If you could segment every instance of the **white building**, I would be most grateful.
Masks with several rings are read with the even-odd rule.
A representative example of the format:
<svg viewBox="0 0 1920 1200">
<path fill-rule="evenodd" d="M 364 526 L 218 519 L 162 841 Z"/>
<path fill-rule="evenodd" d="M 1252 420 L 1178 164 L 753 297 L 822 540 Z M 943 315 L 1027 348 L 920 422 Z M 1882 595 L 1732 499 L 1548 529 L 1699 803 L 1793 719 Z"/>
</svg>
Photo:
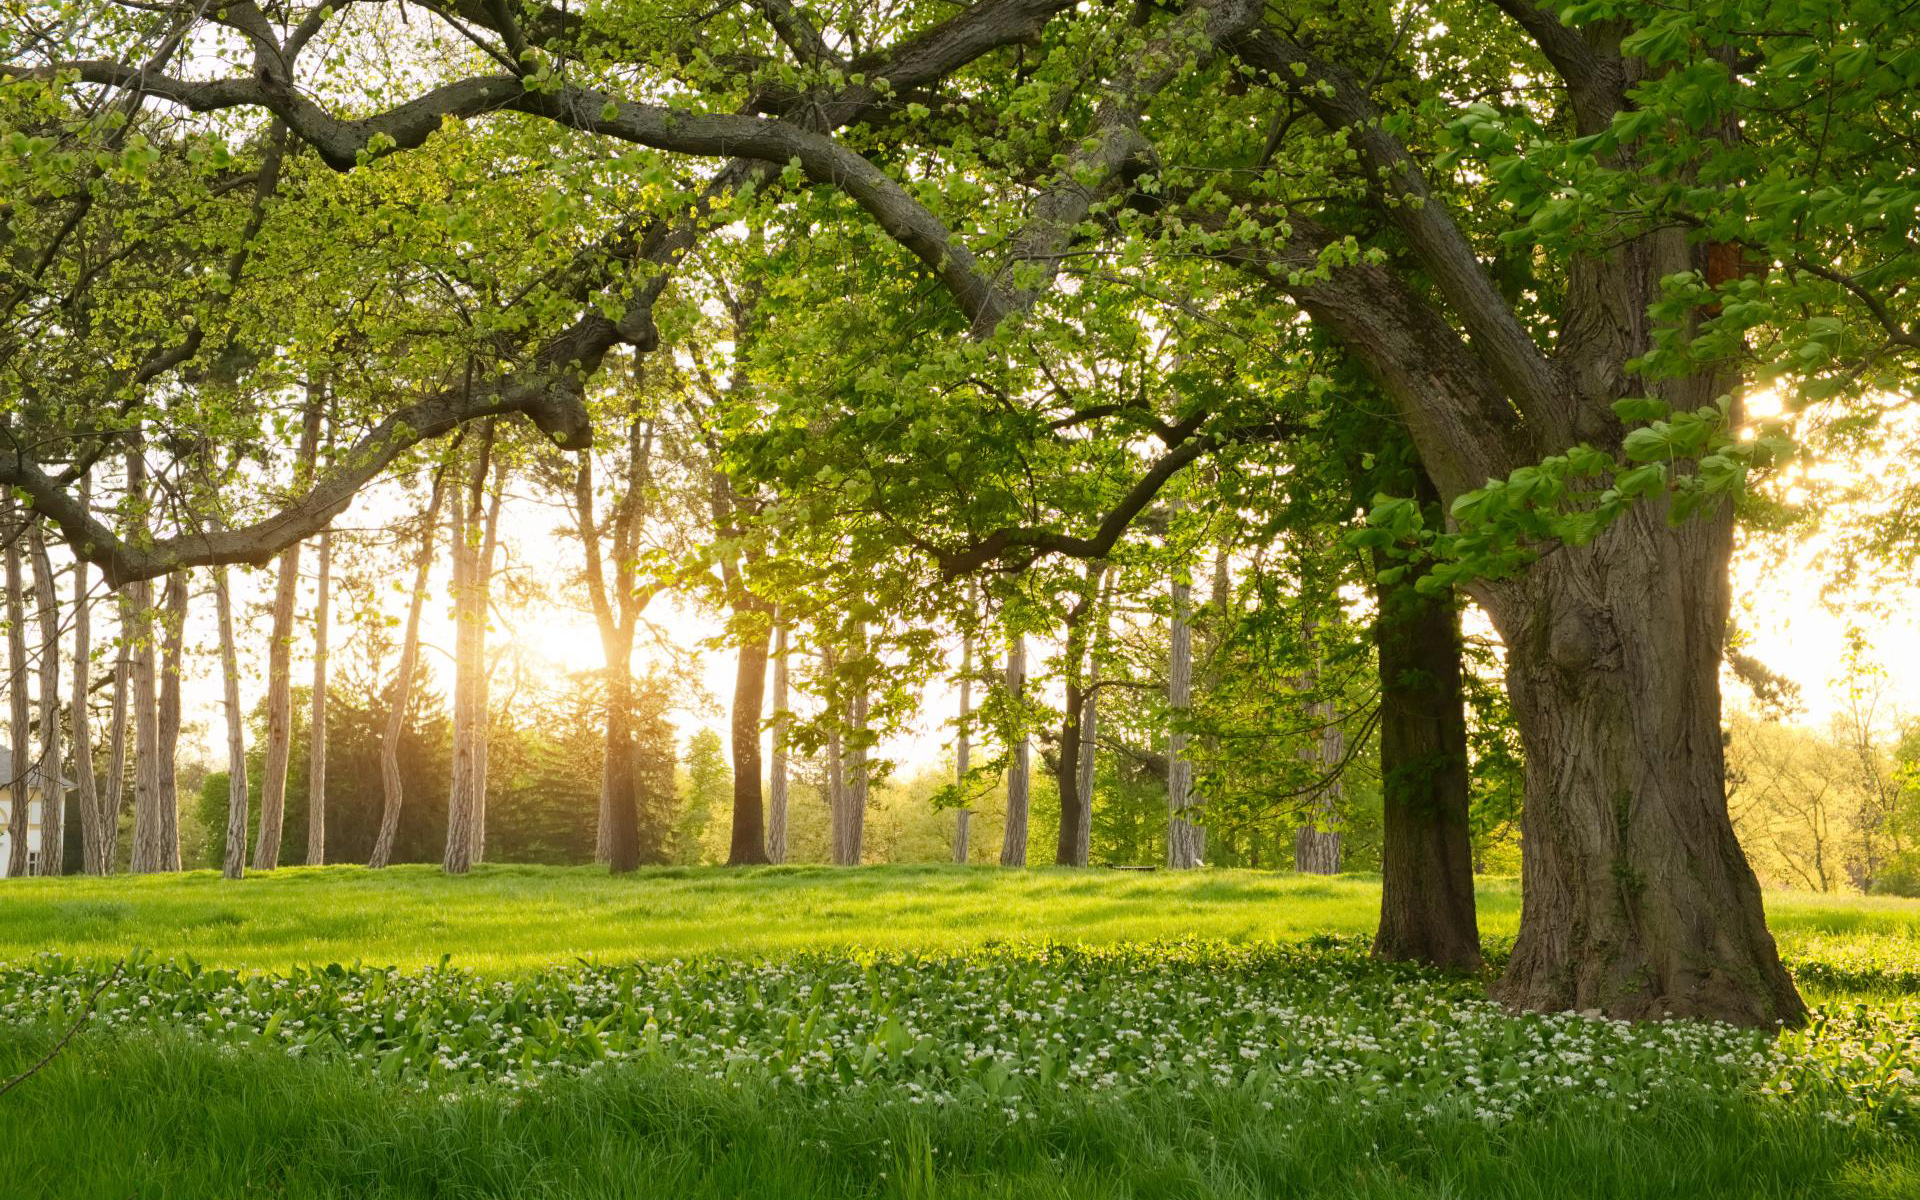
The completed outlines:
<svg viewBox="0 0 1920 1200">
<path fill-rule="evenodd" d="M 37 764 L 29 767 L 23 784 L 28 803 L 28 874 L 39 873 L 45 803 L 42 774 Z M 11 784 L 15 777 L 12 752 L 6 747 L 0 745 L 0 877 L 6 876 L 11 858 L 11 825 L 13 798 Z"/>
</svg>

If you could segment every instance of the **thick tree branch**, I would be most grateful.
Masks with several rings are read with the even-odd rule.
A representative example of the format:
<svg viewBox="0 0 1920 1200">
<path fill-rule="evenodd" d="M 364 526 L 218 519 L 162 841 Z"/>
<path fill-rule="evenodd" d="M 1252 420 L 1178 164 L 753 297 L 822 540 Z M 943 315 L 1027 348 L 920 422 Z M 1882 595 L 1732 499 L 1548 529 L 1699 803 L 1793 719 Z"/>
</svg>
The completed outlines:
<svg viewBox="0 0 1920 1200">
<path fill-rule="evenodd" d="M 1557 408 L 1562 388 L 1549 361 L 1501 295 L 1441 197 L 1433 193 L 1420 166 L 1398 140 L 1384 129 L 1378 109 L 1347 71 L 1323 61 L 1289 39 L 1263 29 L 1234 40 L 1231 46 L 1244 61 L 1266 72 L 1278 86 L 1299 97 L 1329 128 L 1346 130 L 1381 193 L 1387 213 L 1405 235 L 1414 252 L 1517 408 L 1524 413 L 1545 413 Z"/>
</svg>

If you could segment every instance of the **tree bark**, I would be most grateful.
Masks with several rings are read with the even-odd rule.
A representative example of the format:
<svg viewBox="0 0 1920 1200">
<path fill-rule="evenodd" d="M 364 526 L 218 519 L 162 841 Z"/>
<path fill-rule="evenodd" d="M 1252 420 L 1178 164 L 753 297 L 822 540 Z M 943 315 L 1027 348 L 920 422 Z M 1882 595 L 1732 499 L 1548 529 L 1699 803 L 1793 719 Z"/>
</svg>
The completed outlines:
<svg viewBox="0 0 1920 1200">
<path fill-rule="evenodd" d="M 446 467 L 442 466 L 434 475 L 429 501 L 423 516 L 420 548 L 416 555 L 414 581 L 380 750 L 383 796 L 382 819 L 369 864 L 373 868 L 384 868 L 391 863 L 404 797 L 398 758 L 399 742 L 404 733 L 419 651 L 419 628 L 433 557 L 435 528 L 443 496 Z"/>
<path fill-rule="evenodd" d="M 1412 577 L 1390 586 L 1376 581 L 1379 572 L 1393 565 L 1383 552 L 1375 551 L 1376 642 L 1380 688 L 1380 756 L 1383 790 L 1381 917 L 1372 952 L 1377 959 L 1419 962 L 1444 969 L 1473 970 L 1482 964 L 1474 896 L 1469 815 L 1470 787 L 1461 641 L 1457 606 L 1450 589 L 1430 596 L 1417 591 Z M 1416 473 L 1416 495 L 1423 505 L 1438 505 L 1438 496 L 1422 471 Z"/>
<path fill-rule="evenodd" d="M 1008 867 L 1023 867 L 1027 864 L 1029 831 L 1030 742 L 1023 721 L 1017 729 L 1006 780 L 1007 798 L 1001 864 Z M 1015 635 L 1009 638 L 1009 656 L 1006 668 L 1006 686 L 1016 705 L 1024 696 L 1026 672 L 1024 635 Z"/>
<path fill-rule="evenodd" d="M 226 833 L 222 871 L 227 879 L 240 879 L 244 876 L 249 803 L 244 722 L 228 574 L 225 566 L 216 566 L 213 577 L 222 666 L 224 712 L 227 729 L 227 767 L 229 779 Z"/>
<path fill-rule="evenodd" d="M 74 563 L 73 603 L 74 647 L 72 683 L 70 703 L 77 804 L 81 822 L 82 870 L 89 875 L 105 875 L 112 869 L 111 841 L 104 826 L 112 815 L 102 809 L 102 796 L 95 773 L 90 707 L 91 657 L 91 610 L 86 559 L 76 556 Z M 89 481 L 83 480 L 81 495 L 84 504 L 90 493 Z"/>
<path fill-rule="evenodd" d="M 63 874 L 65 854 L 65 791 L 61 781 L 64 776 L 59 690 L 60 656 L 60 628 L 57 590 L 42 525 L 35 521 L 30 529 L 38 621 L 40 630 L 39 713 L 41 744 L 39 755 L 43 797 L 40 875 L 53 876 Z M 84 668 L 76 667 L 76 674 L 84 674 Z"/>
<path fill-rule="evenodd" d="M 785 624 L 778 624 L 775 631 L 773 670 L 774 675 L 772 704 L 774 713 L 772 729 L 767 847 L 769 860 L 777 865 L 787 861 L 788 815 L 788 732 L 790 719 L 788 713 L 788 633 Z"/>
<path fill-rule="evenodd" d="M 11 776 L 7 781 L 9 802 L 9 850 L 7 875 L 15 879 L 28 874 L 33 801 L 29 783 L 32 755 L 30 747 L 31 719 L 26 640 L 25 583 L 21 542 L 26 533 L 26 522 L 9 494 L 6 501 L 7 517 L 5 559 L 9 665 L 8 684 L 11 714 L 10 740 Z"/>
<path fill-rule="evenodd" d="M 1185 754 L 1187 734 L 1182 726 L 1190 710 L 1192 665 L 1190 611 L 1190 586 L 1183 574 L 1176 570 L 1170 586 L 1173 611 L 1170 625 L 1168 763 L 1168 807 L 1167 864 L 1172 868 L 1190 869 L 1204 865 L 1205 829 L 1192 820 L 1191 765 Z"/>
<path fill-rule="evenodd" d="M 766 849 L 762 784 L 761 723 L 765 700 L 765 681 L 771 630 L 762 605 L 751 600 L 740 606 L 751 614 L 752 626 L 743 634 L 738 655 L 731 724 L 733 760 L 733 807 L 728 866 L 765 864 L 769 861 Z"/>
<path fill-rule="evenodd" d="M 268 722 L 259 828 L 253 856 L 255 870 L 277 868 L 284 821 L 286 784 L 291 754 L 292 720 L 291 695 L 291 656 L 294 612 L 298 586 L 301 542 L 291 542 L 279 557 L 276 593 L 270 634 L 267 708 Z M 325 383 L 310 383 L 294 468 L 296 486 L 304 488 L 313 475 L 326 399 Z"/>
<path fill-rule="evenodd" d="M 318 539 L 317 592 L 314 620 L 313 682 L 310 703 L 307 865 L 319 866 L 326 862 L 327 706 L 330 600 L 331 531 L 323 531 Z"/>
</svg>

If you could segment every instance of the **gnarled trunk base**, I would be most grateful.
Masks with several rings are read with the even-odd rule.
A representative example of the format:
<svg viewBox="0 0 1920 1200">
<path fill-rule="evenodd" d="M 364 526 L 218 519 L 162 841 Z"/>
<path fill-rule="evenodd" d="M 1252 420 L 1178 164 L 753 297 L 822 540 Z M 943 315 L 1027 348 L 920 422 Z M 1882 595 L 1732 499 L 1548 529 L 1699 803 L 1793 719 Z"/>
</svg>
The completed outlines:
<svg viewBox="0 0 1920 1200">
<path fill-rule="evenodd" d="M 1513 958 L 1494 995 L 1512 1007 L 1530 1010 L 1595 1010 L 1615 1018 L 1704 1017 L 1751 1025 L 1798 1024 L 1806 1013 L 1766 927 L 1760 889 L 1731 828 L 1725 799 L 1718 675 L 1724 632 L 1730 519 L 1705 516 L 1670 530 L 1661 504 L 1632 510 L 1589 548 L 1566 548 L 1537 562 L 1520 580 L 1490 588 L 1487 600 L 1509 650 L 1508 686 L 1527 757 L 1522 922 Z"/>
</svg>

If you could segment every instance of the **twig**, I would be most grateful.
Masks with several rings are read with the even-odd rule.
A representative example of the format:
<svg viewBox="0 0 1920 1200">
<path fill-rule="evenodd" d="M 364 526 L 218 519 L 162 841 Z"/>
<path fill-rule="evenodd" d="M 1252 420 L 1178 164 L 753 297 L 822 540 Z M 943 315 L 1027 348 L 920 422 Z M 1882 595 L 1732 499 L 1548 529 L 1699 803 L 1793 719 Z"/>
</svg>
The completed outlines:
<svg viewBox="0 0 1920 1200">
<path fill-rule="evenodd" d="M 32 1066 L 0 1087 L 0 1098 L 47 1066 L 65 1047 L 92 1016 L 98 999 L 105 989 L 119 977 L 125 965 L 124 957 L 116 963 L 112 971 L 100 982 L 89 996 L 78 1019 L 43 1057 Z"/>
</svg>

